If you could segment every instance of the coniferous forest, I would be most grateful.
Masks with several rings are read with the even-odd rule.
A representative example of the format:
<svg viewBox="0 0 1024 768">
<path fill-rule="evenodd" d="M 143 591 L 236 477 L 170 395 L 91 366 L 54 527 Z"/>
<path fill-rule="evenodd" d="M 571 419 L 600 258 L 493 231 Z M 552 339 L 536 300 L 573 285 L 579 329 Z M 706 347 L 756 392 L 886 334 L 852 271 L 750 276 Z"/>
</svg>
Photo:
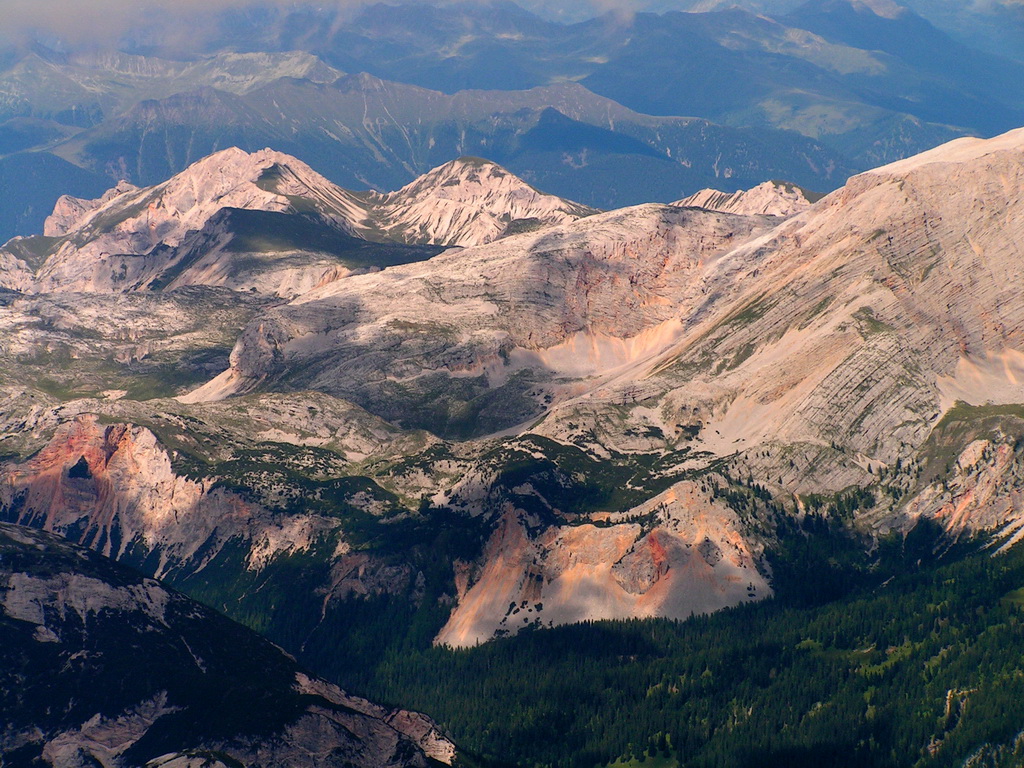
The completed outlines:
<svg viewBox="0 0 1024 768">
<path fill-rule="evenodd" d="M 322 661 L 345 685 L 380 700 L 404 703 L 434 716 L 464 748 L 464 761 L 496 766 L 513 765 L 585 768 L 601 765 L 659 768 L 678 766 L 886 766 L 1020 765 L 1024 742 L 1018 735 L 1024 724 L 1024 549 L 997 555 L 973 543 L 951 547 L 924 523 L 905 540 L 891 538 L 870 556 L 821 518 L 808 516 L 801 535 L 789 537 L 801 549 L 775 561 L 777 596 L 770 600 L 680 622 L 657 620 L 589 623 L 526 633 L 461 651 L 426 646 L 423 634 L 397 636 L 370 652 Z M 381 630 L 353 621 L 353 635 Z M 944 558 L 921 556 L 944 547 Z"/>
</svg>

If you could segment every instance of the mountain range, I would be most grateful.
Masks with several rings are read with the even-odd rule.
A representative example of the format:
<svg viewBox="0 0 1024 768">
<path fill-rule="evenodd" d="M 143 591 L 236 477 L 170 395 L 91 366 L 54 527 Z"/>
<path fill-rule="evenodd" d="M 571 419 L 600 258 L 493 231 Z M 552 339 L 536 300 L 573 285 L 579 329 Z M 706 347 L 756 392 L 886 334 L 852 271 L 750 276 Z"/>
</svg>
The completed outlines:
<svg viewBox="0 0 1024 768">
<path fill-rule="evenodd" d="M 814 0 L 777 19 L 736 9 L 702 13 L 614 14 L 570 26 L 544 21 L 507 2 L 481 7 L 470 4 L 400 7 L 377 4 L 362 9 L 351 21 L 335 23 L 314 13 L 252 18 L 232 25 L 231 34 L 207 44 L 251 50 L 307 49 L 337 67 L 450 92 L 472 88 L 520 89 L 573 80 L 628 107 L 653 114 L 699 116 L 735 125 L 786 128 L 825 140 L 862 164 L 887 159 L 879 150 L 863 154 L 874 141 L 886 145 L 901 136 L 914 142 L 913 134 L 959 127 L 986 133 L 1015 126 L 1021 110 L 1020 64 L 965 48 L 909 10 L 838 0 Z M 904 155 L 923 147 L 907 144 Z"/>
<path fill-rule="evenodd" d="M 514 92 L 466 92 L 453 96 L 363 75 L 341 76 L 337 79 L 329 84 L 286 76 L 239 94 L 207 87 L 142 101 L 84 130 L 54 128 L 60 138 L 55 146 L 50 134 L 39 133 L 40 148 L 50 150 L 10 155 L 6 161 L 72 163 L 86 182 L 101 176 L 146 185 L 157 183 L 217 149 L 234 145 L 253 152 L 269 145 L 304 159 L 335 182 L 355 189 L 400 187 L 431 168 L 462 155 L 482 155 L 503 164 L 536 185 L 601 208 L 646 200 L 651 193 L 669 200 L 715 182 L 750 186 L 766 178 L 790 178 L 812 189 L 832 188 L 850 172 L 842 159 L 819 144 L 794 135 L 727 128 L 699 119 L 655 118 L 635 113 L 572 84 Z M 9 123 L 24 125 L 31 118 L 39 128 L 51 126 L 60 113 L 43 105 L 21 105 Z M 7 87 L 16 92 L 52 91 L 45 80 L 13 73 Z M 58 107 L 64 112 L 84 111 L 96 98 L 94 91 L 83 88 Z M 42 213 L 34 208 L 34 217 L 4 234 L 29 234 L 41 224 Z M 174 63 L 127 57 L 138 68 L 170 67 Z M 94 185 L 79 193 L 73 176 L 68 192 L 87 196 L 96 194 Z M 91 69 L 87 80 L 87 84 L 106 75 L 104 69 Z M 13 199 L 3 207 L 19 210 Z"/>
<path fill-rule="evenodd" d="M 1024 58 L 1024 14 L 1015 0 L 994 0 L 982 3 L 962 3 L 955 0 L 905 0 L 899 3 L 865 0 L 859 5 L 891 14 L 898 13 L 900 8 L 909 9 L 961 43 L 984 51 L 1020 61 Z M 739 7 L 753 12 L 776 16 L 784 16 L 807 4 L 805 0 L 648 0 L 629 6 L 632 11 L 662 12 L 673 11 L 703 12 Z M 599 6 L 585 0 L 561 3 L 556 6 L 523 0 L 521 6 L 550 20 L 564 22 L 579 22 L 592 18 Z"/>
<path fill-rule="evenodd" d="M 130 32 L 114 50 L 54 50 L 41 46 L 12 54 L 0 81 L 0 173 L 31 173 L 38 179 L 32 198 L 0 198 L 4 237 L 37 231 L 57 190 L 89 198 L 116 180 L 152 186 L 214 151 L 235 145 L 251 153 L 269 145 L 302 159 L 336 183 L 353 189 L 393 189 L 460 155 L 487 156 L 539 187 L 598 208 L 677 199 L 711 185 L 737 191 L 777 177 L 823 193 L 839 187 L 852 172 L 888 162 L 965 134 L 991 135 L 1022 123 L 1024 65 L 966 47 L 905 8 L 897 14 L 862 3 L 814 1 L 775 18 L 739 9 L 697 13 L 614 15 L 570 25 L 543 20 L 511 4 L 371 5 L 349 15 L 303 7 L 227 10 L 194 39 L 199 49 L 176 51 L 156 30 Z"/>
<path fill-rule="evenodd" d="M 203 285 L 256 290 L 256 282 L 278 286 L 268 292 L 292 296 L 352 272 L 430 258 L 442 247 L 484 244 L 514 231 L 527 231 L 592 215 L 597 211 L 538 191 L 500 167 L 478 158 L 460 158 L 436 169 L 398 191 L 387 194 L 351 192 L 336 186 L 296 159 L 267 149 L 253 154 L 234 148 L 209 156 L 163 184 L 141 189 L 123 183 L 94 201 L 62 196 L 45 223 L 43 236 L 12 239 L 1 253 L 10 266 L 0 285 L 25 292 L 138 290 Z"/>
<path fill-rule="evenodd" d="M 340 190 L 296 160 L 270 152 L 225 151 L 151 190 L 116 189 L 97 202 L 63 200 L 47 226 L 51 236 L 8 243 L 7 368 L 20 384 L 8 383 L 9 519 L 62 531 L 234 610 L 266 612 L 270 623 L 298 621 L 243 585 L 249 582 L 328 593 L 334 615 L 309 608 L 311 638 L 344 620 L 351 595 L 401 595 L 435 617 L 438 642 L 468 644 L 530 626 L 601 617 L 690 614 L 771 595 L 765 555 L 776 546 L 781 517 L 816 503 L 858 510 L 853 525 L 865 535 L 885 535 L 933 518 L 954 534 L 1019 530 L 1011 427 L 1017 400 L 1013 282 L 1022 135 L 1019 130 L 988 141 L 967 139 L 862 175 L 815 203 L 791 185 L 765 185 L 743 196 L 702 192 L 704 208 L 649 204 L 600 214 L 542 195 L 493 165 L 469 159 L 439 169 L 397 194 L 360 197 Z M 274 214 L 269 231 L 307 226 L 361 252 L 409 254 L 356 268 L 335 250 L 344 271 L 265 243 L 254 273 L 253 251 L 230 243 L 260 241 L 248 216 Z M 424 227 L 418 201 L 468 200 L 481 215 L 467 230 L 455 216 Z M 69 493 L 70 468 L 82 461 L 91 491 Z M 301 588 L 288 583 L 296 558 L 310 563 Z M 406 243 L 455 242 L 467 244 L 441 253 Z M 233 526 L 216 520 L 236 504 L 247 510 Z M 426 567 L 431 546 L 449 552 Z M 498 240 L 494 220 L 510 222 Z M 187 512 L 188 526 L 167 525 Z"/>
<path fill-rule="evenodd" d="M 1024 752 L 1024 617 L 1024 306 L 1018 289 L 1024 252 L 1024 64 L 972 49 L 890 0 L 764 1 L 726 9 L 712 1 L 691 13 L 615 12 L 575 23 L 534 14 L 510 3 L 335 7 L 294 4 L 182 10 L 129 27 L 116 45 L 86 47 L 44 38 L 0 54 L 0 202 L 11 237 L 0 248 L 0 630 L 0 764 L 169 768 L 258 765 L 676 768 L 683 766 L 1012 766 Z M 167 35 L 188 15 L 205 21 L 183 46 Z"/>
</svg>

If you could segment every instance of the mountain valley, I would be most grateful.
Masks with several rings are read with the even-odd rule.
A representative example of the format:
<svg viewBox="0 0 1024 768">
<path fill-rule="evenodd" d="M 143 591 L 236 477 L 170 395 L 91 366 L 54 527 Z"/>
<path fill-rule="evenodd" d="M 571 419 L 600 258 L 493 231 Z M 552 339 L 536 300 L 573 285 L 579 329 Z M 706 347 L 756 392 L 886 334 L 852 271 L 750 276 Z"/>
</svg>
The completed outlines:
<svg viewBox="0 0 1024 768">
<path fill-rule="evenodd" d="M 932 24 L 938 3 L 879 0 L 768 1 L 565 20 L 504 3 L 336 7 L 286 4 L 190 7 L 152 21 L 126 15 L 116 43 L 91 46 L 48 37 L 0 51 L 0 233 L 0 363 L 0 765 L 184 768 L 293 765 L 500 768 L 688 768 L 692 766 L 1009 767 L 1023 755 L 1024 300 L 1024 95 L 1021 63 L 969 48 Z M 189 41 L 172 36 L 183 19 L 205 20 Z"/>
</svg>

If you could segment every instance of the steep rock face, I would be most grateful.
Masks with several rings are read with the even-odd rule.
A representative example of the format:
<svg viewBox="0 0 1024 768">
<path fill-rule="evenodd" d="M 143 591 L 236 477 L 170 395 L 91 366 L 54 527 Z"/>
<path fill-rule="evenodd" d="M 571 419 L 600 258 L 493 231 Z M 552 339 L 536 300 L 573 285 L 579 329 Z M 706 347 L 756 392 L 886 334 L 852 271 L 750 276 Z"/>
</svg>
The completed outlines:
<svg viewBox="0 0 1024 768">
<path fill-rule="evenodd" d="M 5 640 L 0 650 L 3 683 L 0 698 L 6 721 L 0 729 L 0 760 L 58 766 L 218 765 L 315 766 L 428 766 L 432 759 L 450 763 L 456 750 L 428 719 L 415 713 L 387 710 L 302 673 L 292 659 L 258 636 L 151 580 L 47 534 L 0 523 L 0 624 Z"/>
<path fill-rule="evenodd" d="M 768 181 L 750 189 L 729 193 L 711 189 L 705 189 L 672 204 L 680 206 L 690 206 L 743 215 L 766 215 L 788 218 L 802 212 L 811 206 L 819 197 L 798 186 L 784 182 Z"/>
<path fill-rule="evenodd" d="M 751 332 L 779 336 L 775 351 L 807 359 L 815 346 L 824 365 L 802 382 L 813 387 L 791 412 L 792 429 L 830 438 L 849 431 L 852 446 L 887 463 L 895 459 L 901 444 L 920 445 L 933 419 L 962 394 L 965 401 L 1018 402 L 1024 395 L 1009 372 L 1022 344 L 1024 309 L 1009 296 L 1020 277 L 1020 237 L 1024 229 L 1023 185 L 1024 132 L 1018 131 L 990 142 L 963 139 L 930 156 L 857 177 L 810 216 L 783 227 L 763 271 L 766 281 L 780 280 L 785 287 L 775 292 L 776 304 L 751 326 Z M 790 320 L 785 331 L 777 325 L 784 314 L 809 313 L 829 295 L 836 297 L 826 313 L 811 319 L 806 340 Z M 752 358 L 738 369 L 763 387 L 769 380 L 750 375 L 767 360 Z M 827 350 L 842 338 L 849 345 L 832 365 Z M 769 418 L 759 429 L 776 426 Z"/>
<path fill-rule="evenodd" d="M 33 281 L 32 271 L 26 263 L 8 250 L 0 250 L 0 288 L 15 291 L 25 291 L 31 289 Z"/>
<path fill-rule="evenodd" d="M 200 570 L 231 540 L 242 541 L 247 551 L 247 566 L 258 568 L 277 553 L 306 549 L 320 536 L 336 527 L 328 521 L 311 516 L 275 519 L 268 511 L 227 491 L 177 475 L 172 468 L 169 454 L 148 429 L 131 425 L 103 425 L 95 415 L 83 414 L 62 425 L 45 448 L 26 464 L 10 468 L 0 493 L 0 503 L 10 511 L 6 515 L 16 522 L 31 525 L 75 539 L 114 559 L 131 557 L 140 562 L 155 553 L 157 560 L 151 565 L 154 575 L 161 576 L 175 569 Z"/>
<path fill-rule="evenodd" d="M 1024 312 L 1013 287 L 1020 282 L 1024 132 L 1016 131 L 993 140 L 961 140 L 920 157 L 853 178 L 848 185 L 773 231 L 718 260 L 706 278 L 738 259 L 757 259 L 757 280 L 746 279 L 734 295 L 715 294 L 688 320 L 681 340 L 653 359 L 639 379 L 557 407 L 539 430 L 563 440 L 616 446 L 626 432 L 680 423 L 695 411 L 701 415 L 698 445 L 721 456 L 737 451 L 782 488 L 808 491 L 870 482 L 868 467 L 888 466 L 917 452 L 941 416 L 957 399 L 976 405 L 1022 401 L 1019 374 Z M 630 389 L 636 393 L 631 414 L 606 431 L 587 435 L 578 426 L 588 413 L 619 403 Z"/>
<path fill-rule="evenodd" d="M 597 212 L 590 208 L 540 192 L 496 164 L 479 158 L 464 157 L 436 168 L 400 190 L 370 199 L 375 203 L 374 218 L 389 238 L 409 242 L 464 246 L 482 245 L 509 233 L 570 222 Z"/>
<path fill-rule="evenodd" d="M 431 446 L 421 435 L 404 435 L 355 407 L 317 394 L 241 399 L 201 409 L 156 400 L 145 403 L 119 398 L 58 402 L 5 390 L 1 399 L 0 435 L 6 450 L 29 458 L 4 462 L 0 487 L 0 519 L 43 528 L 160 577 L 230 615 L 242 618 L 263 617 L 263 630 L 276 641 L 287 643 L 333 625 L 339 604 L 353 596 L 423 595 L 422 558 L 414 551 L 420 544 L 436 558 L 442 550 L 432 544 L 438 530 L 429 518 L 417 515 L 366 476 L 351 475 L 358 461 L 397 461 Z M 394 538 L 404 543 L 401 547 L 388 546 Z M 418 534 L 409 539 L 410 524 Z"/>
<path fill-rule="evenodd" d="M 61 237 L 81 227 L 89 216 L 113 200 L 123 195 L 139 191 L 137 187 L 126 182 L 122 181 L 98 198 L 89 200 L 63 195 L 58 199 L 50 216 L 45 220 L 43 234 L 47 237 Z"/>
<path fill-rule="evenodd" d="M 530 532 L 537 523 L 521 512 L 507 511 L 489 542 L 474 581 L 463 583 L 457 607 L 436 642 L 454 646 L 471 646 L 495 636 L 513 634 L 525 628 L 592 620 L 659 616 L 683 618 L 771 595 L 771 589 L 758 567 L 762 548 L 748 538 L 734 511 L 712 499 L 693 482 L 681 482 L 635 509 L 595 517 L 593 522 L 549 528 L 539 535 Z"/>
<path fill-rule="evenodd" d="M 981 439 L 973 441 L 957 456 L 948 476 L 921 489 L 905 506 L 904 513 L 911 522 L 921 516 L 933 518 L 947 531 L 955 535 L 980 531 L 997 531 L 1011 538 L 1008 543 L 1015 543 L 1024 538 L 1024 507 L 1021 496 L 1022 483 L 1021 461 L 1013 439 L 1001 434 L 998 440 Z"/>
<path fill-rule="evenodd" d="M 883 507 L 868 516 L 868 521 L 874 529 L 906 530 L 922 519 L 934 521 L 953 539 L 980 533 L 991 534 L 993 546 L 1005 548 L 1024 540 L 1024 443 L 1020 438 L 1024 425 L 1024 409 L 1019 405 L 970 405 L 959 401 L 945 415 L 932 431 L 916 456 L 892 466 L 879 469 L 879 486 L 901 503 L 893 508 Z"/>
</svg>

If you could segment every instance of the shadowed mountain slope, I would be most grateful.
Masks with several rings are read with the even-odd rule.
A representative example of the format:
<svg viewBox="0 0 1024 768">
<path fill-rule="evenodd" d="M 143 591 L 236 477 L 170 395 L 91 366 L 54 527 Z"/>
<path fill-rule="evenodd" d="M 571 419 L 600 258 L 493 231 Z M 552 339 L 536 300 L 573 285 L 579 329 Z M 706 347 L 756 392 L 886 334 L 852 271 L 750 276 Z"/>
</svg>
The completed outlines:
<svg viewBox="0 0 1024 768">
<path fill-rule="evenodd" d="M 6 764 L 149 766 L 167 768 L 201 765 L 222 767 L 255 762 L 268 766 L 428 766 L 451 761 L 455 750 L 426 717 L 411 712 L 386 710 L 305 674 L 290 657 L 250 631 L 128 569 L 48 534 L 0 523 L 0 626 L 3 630 L 1 705 L 5 716 L 0 735 L 0 756 Z"/>
</svg>

